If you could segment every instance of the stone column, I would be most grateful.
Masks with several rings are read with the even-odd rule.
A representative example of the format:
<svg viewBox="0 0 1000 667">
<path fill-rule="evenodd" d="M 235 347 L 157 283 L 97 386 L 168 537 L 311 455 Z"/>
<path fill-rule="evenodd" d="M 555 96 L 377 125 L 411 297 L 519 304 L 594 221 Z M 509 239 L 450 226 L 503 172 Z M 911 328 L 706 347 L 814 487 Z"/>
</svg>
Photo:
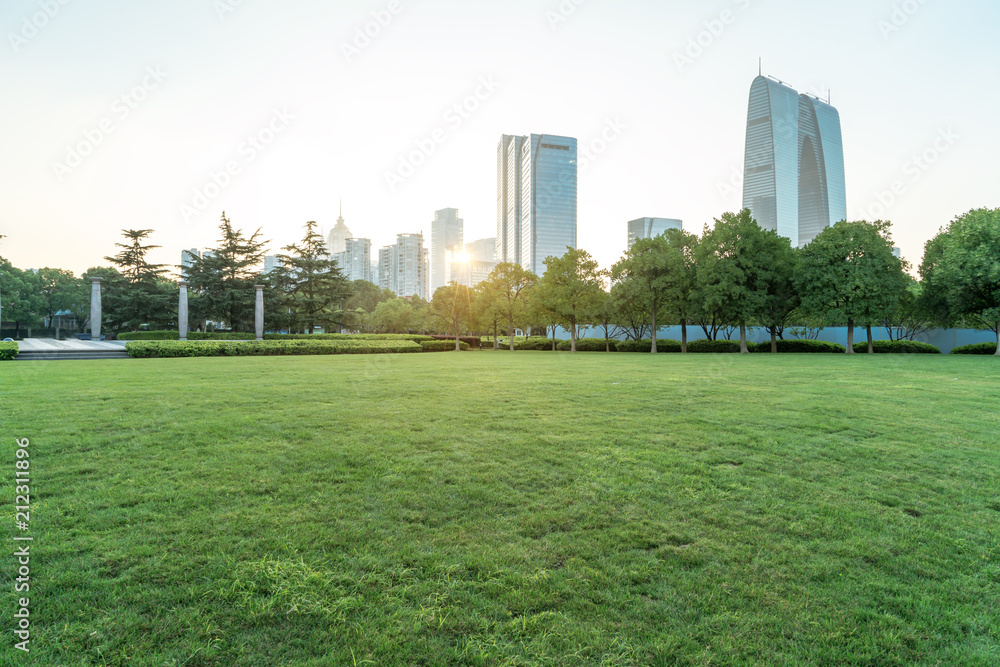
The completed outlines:
<svg viewBox="0 0 1000 667">
<path fill-rule="evenodd" d="M 188 283 L 182 280 L 179 284 L 179 312 L 178 316 L 179 338 L 180 341 L 186 341 L 188 332 Z"/>
<path fill-rule="evenodd" d="M 101 333 L 102 311 L 101 286 L 102 278 L 91 278 L 92 283 L 91 298 L 91 312 L 90 314 L 92 341 L 99 341 Z"/>
<path fill-rule="evenodd" d="M 256 340 L 261 341 L 263 340 L 264 328 L 264 302 L 263 295 L 264 285 L 255 285 L 256 291 L 255 320 Z"/>
</svg>

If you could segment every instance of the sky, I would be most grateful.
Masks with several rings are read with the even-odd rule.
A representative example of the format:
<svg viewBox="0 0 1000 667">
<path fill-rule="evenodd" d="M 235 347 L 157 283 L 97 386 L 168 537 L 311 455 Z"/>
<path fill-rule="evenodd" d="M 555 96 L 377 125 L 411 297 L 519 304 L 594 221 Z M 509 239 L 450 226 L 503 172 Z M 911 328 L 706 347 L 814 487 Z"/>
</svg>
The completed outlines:
<svg viewBox="0 0 1000 667">
<path fill-rule="evenodd" d="M 381 248 L 401 233 L 424 232 L 428 242 L 435 210 L 459 208 L 467 241 L 496 235 L 496 146 L 502 134 L 557 134 L 579 140 L 578 244 L 609 268 L 626 250 L 628 220 L 646 216 L 683 219 L 686 230 L 697 232 L 724 212 L 740 209 L 748 91 L 762 58 L 763 71 L 802 91 L 831 97 L 842 118 L 849 219 L 888 219 L 905 258 L 919 265 L 924 244 L 955 217 L 973 208 L 1000 208 L 1000 44 L 1000 3 L 991 0 L 843 0 L 837 3 L 783 0 L 385 0 L 350 2 L 307 0 L 175 0 L 165 4 L 117 0 L 5 0 L 0 7 L 0 230 L 0 254 L 21 268 L 60 267 L 80 274 L 116 252 L 122 229 L 154 229 L 152 261 L 177 265 L 182 249 L 215 246 L 222 211 L 245 232 L 260 229 L 272 252 L 301 238 L 307 220 L 332 230 L 341 204 L 350 231 Z"/>
</svg>

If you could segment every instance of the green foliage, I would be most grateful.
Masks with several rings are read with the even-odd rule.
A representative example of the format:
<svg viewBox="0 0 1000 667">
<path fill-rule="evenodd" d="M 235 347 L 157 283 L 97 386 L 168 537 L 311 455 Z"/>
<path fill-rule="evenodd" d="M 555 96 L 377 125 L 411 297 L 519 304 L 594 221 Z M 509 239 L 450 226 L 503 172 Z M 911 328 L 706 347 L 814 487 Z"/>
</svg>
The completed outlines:
<svg viewBox="0 0 1000 667">
<path fill-rule="evenodd" d="M 416 325 L 414 309 L 410 302 L 401 298 L 395 298 L 378 304 L 371 317 L 371 328 L 378 333 L 407 333 Z"/>
<path fill-rule="evenodd" d="M 179 340 L 179 331 L 175 330 L 151 330 L 147 331 L 135 331 L 120 333 L 115 337 L 119 340 L 129 341 L 133 340 L 137 341 L 144 340 Z M 191 338 L 191 332 L 187 335 Z"/>
<path fill-rule="evenodd" d="M 473 292 L 469 287 L 452 282 L 436 290 L 430 305 L 432 316 L 432 323 L 437 331 L 457 337 L 471 330 L 473 313 Z"/>
<path fill-rule="evenodd" d="M 606 352 L 609 345 L 612 352 L 617 351 L 615 340 L 606 341 L 604 338 L 578 338 L 576 341 L 576 350 L 580 352 Z M 572 346 L 572 341 L 562 341 L 557 344 L 557 350 L 562 351 L 570 351 Z M 551 341 L 549 341 L 549 349 L 551 349 Z"/>
<path fill-rule="evenodd" d="M 778 353 L 846 353 L 846 348 L 841 344 L 825 341 L 804 339 L 800 340 L 776 340 Z M 771 346 L 770 342 L 763 342 L 756 345 L 755 353 L 771 353 Z M 865 349 L 867 352 L 867 343 L 865 343 Z"/>
<path fill-rule="evenodd" d="M 419 342 L 424 352 L 442 352 L 455 351 L 455 344 L 453 340 L 432 340 Z M 461 351 L 467 351 L 471 350 L 471 346 L 467 342 L 459 341 L 459 347 Z"/>
<path fill-rule="evenodd" d="M 514 348 L 517 351 L 552 351 L 553 342 L 551 339 L 543 337 L 529 337 L 528 339 L 515 341 Z M 556 339 L 557 350 L 559 344 L 570 342 Z"/>
<path fill-rule="evenodd" d="M 294 341 L 213 341 L 191 342 L 167 341 L 134 341 L 126 344 L 126 350 L 130 357 L 137 358 L 208 357 L 219 356 L 273 356 L 306 355 L 375 354 L 421 352 L 421 344 L 411 341 Z"/>
<path fill-rule="evenodd" d="M 740 353 L 740 341 L 724 340 L 714 340 L 702 339 L 688 343 L 688 353 Z M 755 343 L 748 341 L 747 346 L 750 352 L 755 352 L 758 346 Z"/>
<path fill-rule="evenodd" d="M 290 308 L 294 317 L 292 325 L 305 326 L 306 332 L 312 332 L 318 324 L 326 327 L 343 325 L 345 320 L 341 308 L 353 295 L 353 287 L 343 274 L 337 262 L 328 255 L 324 240 L 316 230 L 318 225 L 314 220 L 305 224 L 306 233 L 300 243 L 282 247 L 288 254 L 277 255 L 282 264 L 268 277 L 287 299 L 286 303 L 271 304 L 272 308 Z"/>
<path fill-rule="evenodd" d="M 890 353 L 895 354 L 907 353 L 912 354 L 941 354 L 940 349 L 935 346 L 929 344 L 916 341 L 906 340 L 878 340 L 873 342 L 873 347 L 874 353 L 879 353 L 886 354 Z M 868 353 L 868 342 L 860 342 L 854 345 L 854 349 L 856 353 Z"/>
<path fill-rule="evenodd" d="M 651 339 L 646 340 L 629 340 L 617 341 L 615 347 L 618 352 L 641 353 L 651 353 Z M 682 350 L 681 342 L 668 339 L 657 339 L 657 353 L 680 353 Z"/>
<path fill-rule="evenodd" d="M 990 342 L 979 343 L 971 344 L 954 348 L 950 353 L 954 355 L 995 355 L 997 348 L 997 344 Z"/>
<path fill-rule="evenodd" d="M 495 266 L 487 279 L 478 286 L 481 296 L 478 306 L 480 321 L 491 324 L 495 321 L 506 325 L 513 345 L 513 333 L 515 329 L 526 325 L 532 313 L 531 296 L 538 282 L 538 277 L 518 264 L 502 262 Z M 509 347 L 513 351 L 517 347 Z"/>
<path fill-rule="evenodd" d="M 409 341 L 420 342 L 434 340 L 434 338 L 430 336 L 415 334 L 294 334 L 264 334 L 265 340 L 339 340 L 343 341 L 372 340 L 395 341 Z"/>
<path fill-rule="evenodd" d="M 122 250 L 116 255 L 103 258 L 115 265 L 116 273 L 108 275 L 102 284 L 102 320 L 106 320 L 110 330 L 133 329 L 143 325 L 163 326 L 176 321 L 177 286 L 164 276 L 168 271 L 165 265 L 148 263 L 147 256 L 149 252 L 161 246 L 142 244 L 154 231 L 150 229 L 123 229 L 122 233 L 127 242 L 114 244 Z"/>
<path fill-rule="evenodd" d="M 0 315 L 5 322 L 14 322 L 18 330 L 23 326 L 32 327 L 41 325 L 46 308 L 46 304 L 41 292 L 41 281 L 39 275 L 31 271 L 24 271 L 13 266 L 7 260 L 1 260 L 0 265 L 0 298 L 2 298 L 2 308 L 0 308 Z"/>
<path fill-rule="evenodd" d="M 544 261 L 547 268 L 538 285 L 537 297 L 545 309 L 552 313 L 554 320 L 569 330 L 572 341 L 576 339 L 578 325 L 591 322 L 603 304 L 606 297 L 604 285 L 608 272 L 600 269 L 597 262 L 584 250 L 567 247 L 567 252 L 561 257 L 547 257 Z"/>
<path fill-rule="evenodd" d="M 15 342 L 0 342 L 0 361 L 6 361 L 13 360 L 19 352 L 19 345 Z"/>
</svg>

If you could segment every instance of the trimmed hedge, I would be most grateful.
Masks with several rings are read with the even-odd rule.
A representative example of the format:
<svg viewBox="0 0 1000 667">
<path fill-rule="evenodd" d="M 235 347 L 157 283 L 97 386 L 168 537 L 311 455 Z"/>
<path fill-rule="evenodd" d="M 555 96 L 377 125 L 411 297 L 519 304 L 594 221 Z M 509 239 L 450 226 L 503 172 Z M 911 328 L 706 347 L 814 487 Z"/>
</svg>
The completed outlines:
<svg viewBox="0 0 1000 667">
<path fill-rule="evenodd" d="M 0 361 L 5 361 L 14 360 L 19 352 L 19 345 L 15 342 L 0 342 Z"/>
<path fill-rule="evenodd" d="M 777 340 L 777 351 L 780 353 L 846 353 L 846 347 L 840 344 L 826 341 L 810 340 Z M 769 340 L 756 345 L 754 352 L 761 353 L 771 353 L 771 344 Z"/>
<path fill-rule="evenodd" d="M 264 334 L 264 340 L 280 340 L 284 341 L 295 340 L 307 340 L 364 341 L 378 340 L 383 341 L 406 341 L 421 342 L 435 340 L 430 336 L 411 334 Z"/>
<path fill-rule="evenodd" d="M 930 344 L 915 341 L 903 340 L 893 341 L 879 340 L 873 342 L 873 348 L 875 353 L 911 353 L 934 354 L 941 354 L 940 349 Z M 854 349 L 855 353 L 868 353 L 868 343 L 865 341 L 854 344 Z"/>
<path fill-rule="evenodd" d="M 604 338 L 578 338 L 576 342 L 576 350 L 579 352 L 606 352 L 608 347 Z M 557 345 L 557 351 L 570 351 L 572 346 L 572 340 L 560 341 Z M 613 353 L 617 351 L 616 340 L 610 340 L 610 348 Z M 551 341 L 549 341 L 549 348 L 551 351 Z"/>
<path fill-rule="evenodd" d="M 955 348 L 951 352 L 951 354 L 972 355 L 995 355 L 997 350 L 997 344 L 992 342 L 986 342 L 967 345 Z"/>
<path fill-rule="evenodd" d="M 714 341 L 706 339 L 702 339 L 688 343 L 688 353 L 740 353 L 740 341 L 724 340 L 718 340 Z M 747 347 L 750 352 L 756 352 L 757 346 L 754 342 L 747 341 Z"/>
<path fill-rule="evenodd" d="M 132 340 L 179 340 L 179 332 L 175 330 L 161 331 L 163 330 L 154 330 L 152 331 L 135 331 L 118 334 L 117 339 L 129 341 Z"/>
<path fill-rule="evenodd" d="M 637 341 L 633 340 L 617 341 L 617 352 L 644 353 L 650 353 L 651 347 L 651 339 Z M 681 342 L 669 339 L 657 339 L 657 353 L 681 353 Z"/>
<path fill-rule="evenodd" d="M 441 340 L 421 341 L 420 344 L 424 352 L 442 352 L 455 351 L 454 337 L 450 340 Z M 460 351 L 469 351 L 472 347 L 463 340 L 459 342 Z"/>
<path fill-rule="evenodd" d="M 481 338 L 477 337 L 459 337 L 460 341 L 467 344 L 470 348 L 477 349 L 481 348 Z M 429 338 L 440 341 L 447 340 L 454 341 L 456 337 L 445 335 L 434 335 Z"/>
<path fill-rule="evenodd" d="M 423 351 L 419 343 L 411 341 L 294 341 L 214 341 L 192 342 L 168 341 L 131 341 L 126 344 L 126 352 L 133 358 L 213 357 L 218 356 L 268 356 L 411 353 Z"/>
</svg>

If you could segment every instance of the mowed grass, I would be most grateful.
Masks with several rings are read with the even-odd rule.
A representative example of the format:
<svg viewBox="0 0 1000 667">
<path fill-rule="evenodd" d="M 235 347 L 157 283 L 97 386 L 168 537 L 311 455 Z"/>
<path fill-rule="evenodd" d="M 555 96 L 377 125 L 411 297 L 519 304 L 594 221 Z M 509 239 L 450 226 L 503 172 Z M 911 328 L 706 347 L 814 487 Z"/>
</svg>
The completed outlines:
<svg viewBox="0 0 1000 667">
<path fill-rule="evenodd" d="M 9 631 L 0 648 L 1 663 L 43 665 L 273 666 L 278 665 L 744 665 L 748 664 L 997 665 L 1000 657 L 1000 363 L 991 358 L 906 356 L 575 354 L 482 352 L 364 357 L 17 362 L 2 364 L 2 466 L 14 472 L 14 437 L 32 439 L 32 653 L 15 653 Z M 14 560 L 8 555 L 0 572 L 4 619 L 14 612 Z M 5 520 L 12 527 L 13 474 L 4 474 Z"/>
</svg>

